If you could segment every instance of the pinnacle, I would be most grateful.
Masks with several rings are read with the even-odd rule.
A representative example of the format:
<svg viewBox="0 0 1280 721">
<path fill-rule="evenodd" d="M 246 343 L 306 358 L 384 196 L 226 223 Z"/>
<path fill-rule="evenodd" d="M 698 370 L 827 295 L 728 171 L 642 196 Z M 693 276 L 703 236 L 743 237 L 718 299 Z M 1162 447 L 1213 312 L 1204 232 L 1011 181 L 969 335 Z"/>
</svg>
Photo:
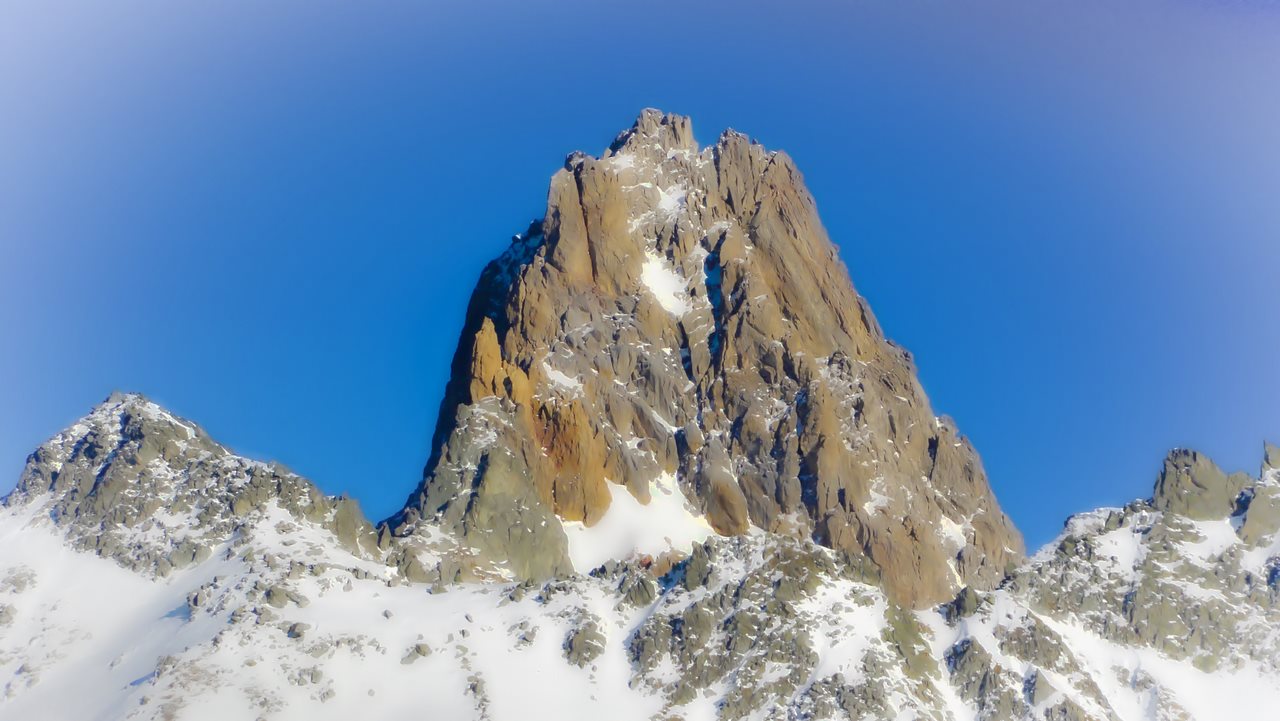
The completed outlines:
<svg viewBox="0 0 1280 721">
<path fill-rule="evenodd" d="M 132 405 L 143 404 L 152 402 L 143 393 L 128 391 L 130 392 L 115 390 L 108 397 L 98 404 L 98 407 L 106 407 L 124 404 L 125 405 Z"/>
<path fill-rule="evenodd" d="M 663 150 L 688 150 L 697 151 L 698 145 L 693 136 L 691 122 L 688 117 L 651 108 L 644 108 L 631 127 L 618 135 L 608 149 L 610 154 L 617 154 L 627 149 L 643 144 L 660 146 Z"/>
</svg>

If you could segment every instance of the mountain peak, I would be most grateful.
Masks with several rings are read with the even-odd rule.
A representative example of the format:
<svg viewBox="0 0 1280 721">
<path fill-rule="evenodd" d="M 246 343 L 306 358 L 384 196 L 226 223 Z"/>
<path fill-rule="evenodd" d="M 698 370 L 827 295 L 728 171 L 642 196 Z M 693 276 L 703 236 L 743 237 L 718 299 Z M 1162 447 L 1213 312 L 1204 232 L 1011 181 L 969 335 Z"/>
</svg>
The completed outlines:
<svg viewBox="0 0 1280 721">
<path fill-rule="evenodd" d="M 424 482 L 392 524 L 398 535 L 411 534 L 423 518 L 433 519 L 521 577 L 541 578 L 576 569 L 577 545 L 602 543 L 600 529 L 628 525 L 613 511 L 627 507 L 646 517 L 638 526 L 665 523 L 733 536 L 760 530 L 806 538 L 868 560 L 884 574 L 891 594 L 912 604 L 948 600 L 961 585 L 993 586 L 1022 552 L 1020 538 L 993 498 L 976 453 L 949 423 L 933 415 L 908 355 L 885 338 L 865 301 L 857 294 L 797 169 L 785 154 L 768 151 L 739 133 L 726 132 L 710 149 L 698 150 L 688 118 L 646 109 L 601 158 L 576 153 L 551 180 L 545 220 L 486 270 L 475 292 L 459 346 Z M 655 515 L 654 494 L 678 494 L 678 512 Z M 644 554 L 688 552 L 686 543 L 635 547 Z"/>
<path fill-rule="evenodd" d="M 696 152 L 698 147 L 693 135 L 691 120 L 685 116 L 667 113 L 654 108 L 643 109 L 632 126 L 618 135 L 608 148 L 608 155 L 613 156 L 642 147 L 657 148 L 667 152 L 683 150 Z"/>
<path fill-rule="evenodd" d="M 1262 469 L 1263 476 L 1269 471 L 1280 471 L 1280 448 L 1269 442 L 1264 442 L 1264 449 Z"/>
<path fill-rule="evenodd" d="M 142 393 L 133 391 L 125 391 L 115 390 L 110 393 L 108 397 L 101 402 L 97 407 L 109 406 L 123 404 L 153 404 L 153 402 Z"/>
<path fill-rule="evenodd" d="M 1240 472 L 1227 474 L 1209 457 L 1191 449 L 1175 448 L 1168 453 L 1156 481 L 1152 499 L 1153 506 L 1158 510 L 1181 514 L 1190 518 L 1204 520 L 1224 518 L 1235 512 L 1239 496 L 1253 481 L 1248 475 Z"/>
<path fill-rule="evenodd" d="M 114 393 L 79 420 L 31 453 L 16 487 L 3 501 L 7 508 L 23 508 L 60 528 L 74 547 L 89 549 L 135 569 L 166 575 L 174 568 L 200 561 L 231 539 L 239 528 L 262 518 L 267 509 L 276 508 L 335 532 L 340 543 L 353 549 L 374 547 L 373 530 L 352 500 L 325 497 L 312 483 L 276 465 L 240 457 L 209 437 L 204 430 L 137 393 Z"/>
</svg>

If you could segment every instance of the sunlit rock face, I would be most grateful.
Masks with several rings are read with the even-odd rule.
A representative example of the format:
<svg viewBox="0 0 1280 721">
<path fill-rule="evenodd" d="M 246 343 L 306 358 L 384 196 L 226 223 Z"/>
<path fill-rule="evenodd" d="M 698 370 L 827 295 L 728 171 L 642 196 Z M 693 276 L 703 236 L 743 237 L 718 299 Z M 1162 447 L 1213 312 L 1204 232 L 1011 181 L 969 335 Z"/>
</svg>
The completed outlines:
<svg viewBox="0 0 1280 721">
<path fill-rule="evenodd" d="M 622 491 L 647 504 L 656 480 L 670 475 L 708 527 L 729 537 L 756 529 L 803 538 L 870 560 L 893 598 L 915 606 L 949 599 L 962 585 L 991 588 L 1022 555 L 1021 538 L 996 503 L 976 453 L 949 421 L 934 415 L 908 353 L 886 339 L 864 299 L 857 294 L 793 161 L 730 130 L 700 149 L 687 118 L 649 110 L 599 158 L 575 152 L 552 178 L 545 219 L 514 239 L 511 248 L 485 270 L 472 299 L 424 483 L 392 525 L 403 536 L 422 518 L 437 519 L 521 577 L 542 579 L 573 567 L 563 522 L 597 525 Z"/>
</svg>

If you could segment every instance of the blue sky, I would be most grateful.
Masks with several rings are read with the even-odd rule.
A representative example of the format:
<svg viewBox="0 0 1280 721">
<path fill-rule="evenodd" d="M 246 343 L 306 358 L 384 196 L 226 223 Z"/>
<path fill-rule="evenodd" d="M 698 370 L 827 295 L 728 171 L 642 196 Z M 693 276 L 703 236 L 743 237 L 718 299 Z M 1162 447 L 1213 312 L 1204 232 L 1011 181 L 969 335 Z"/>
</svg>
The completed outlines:
<svg viewBox="0 0 1280 721">
<path fill-rule="evenodd" d="M 396 509 L 418 480 L 467 297 L 482 265 L 543 210 L 547 180 L 570 150 L 598 152 L 647 105 L 687 114 L 704 143 L 731 125 L 796 158 L 854 279 L 890 335 L 913 351 L 936 410 L 952 415 L 981 451 L 998 496 L 1034 546 L 1051 538 L 1069 513 L 1146 495 L 1168 447 L 1196 446 L 1229 467 L 1257 471 L 1263 438 L 1280 439 L 1280 100 L 1280 10 L 1251 2 L 836 2 L 649 4 L 580 1 L 541 5 L 507 2 L 62 3 L 0 4 L 0 490 L 13 486 L 27 452 L 115 389 L 140 390 L 197 422 L 238 451 L 281 461 L 331 492 L 350 492 L 377 518 Z"/>
</svg>

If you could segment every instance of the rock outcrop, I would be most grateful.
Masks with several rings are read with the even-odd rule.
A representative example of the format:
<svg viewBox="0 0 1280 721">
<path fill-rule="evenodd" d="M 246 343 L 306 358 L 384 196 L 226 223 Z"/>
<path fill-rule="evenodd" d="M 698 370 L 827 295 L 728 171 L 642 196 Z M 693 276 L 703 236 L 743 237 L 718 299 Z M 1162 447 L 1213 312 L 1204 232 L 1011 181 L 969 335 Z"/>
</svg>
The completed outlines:
<svg viewBox="0 0 1280 721">
<path fill-rule="evenodd" d="M 1155 487 L 1152 503 L 1157 510 L 1171 512 L 1198 520 L 1224 517 L 1234 512 L 1240 499 L 1240 495 L 1251 481 L 1246 473 L 1225 474 L 1212 460 L 1195 451 L 1183 449 L 1173 449 L 1167 457 Z"/>
<path fill-rule="evenodd" d="M 729 130 L 707 149 L 697 147 L 688 118 L 648 110 L 598 158 L 575 152 L 551 181 L 545 218 L 514 239 L 509 250 L 486 268 L 472 298 L 422 485 L 390 524 L 398 536 L 410 535 L 423 519 L 443 525 L 521 578 L 541 579 L 572 569 L 562 522 L 594 525 L 608 513 L 615 485 L 647 504 L 655 478 L 672 473 L 713 530 L 728 537 L 756 529 L 803 538 L 871 560 L 893 598 L 915 606 L 949 599 L 961 586 L 992 588 L 1023 555 L 1020 537 L 993 497 L 977 454 L 949 420 L 934 415 L 907 352 L 886 339 L 864 299 L 856 293 L 793 161 Z"/>
<path fill-rule="evenodd" d="M 37 506 L 63 530 L 72 546 L 87 549 L 134 569 L 163 576 L 176 569 L 205 560 L 236 533 L 250 516 L 260 518 L 273 512 L 313 523 L 332 533 L 338 545 L 355 552 L 376 552 L 375 532 L 353 499 L 327 497 L 310 482 L 276 464 L 250 460 L 235 454 L 210 438 L 199 426 L 175 416 L 139 394 L 115 394 L 31 454 L 15 490 L 2 501 L 7 507 Z"/>
<path fill-rule="evenodd" d="M 1280 628 L 1280 504 L 1280 472 L 1266 466 L 1258 479 L 1243 473 L 1225 475 L 1207 456 L 1182 449 L 1172 451 L 1159 476 L 1152 499 L 1071 517 L 1063 534 L 1011 577 L 1007 585 L 1037 611 L 1058 618 L 1068 618 L 1113 641 L 1153 648 L 1168 656 L 1188 660 L 1207 671 L 1253 663 L 1280 672 L 1274 635 L 1253 633 L 1249 629 Z"/>
</svg>

